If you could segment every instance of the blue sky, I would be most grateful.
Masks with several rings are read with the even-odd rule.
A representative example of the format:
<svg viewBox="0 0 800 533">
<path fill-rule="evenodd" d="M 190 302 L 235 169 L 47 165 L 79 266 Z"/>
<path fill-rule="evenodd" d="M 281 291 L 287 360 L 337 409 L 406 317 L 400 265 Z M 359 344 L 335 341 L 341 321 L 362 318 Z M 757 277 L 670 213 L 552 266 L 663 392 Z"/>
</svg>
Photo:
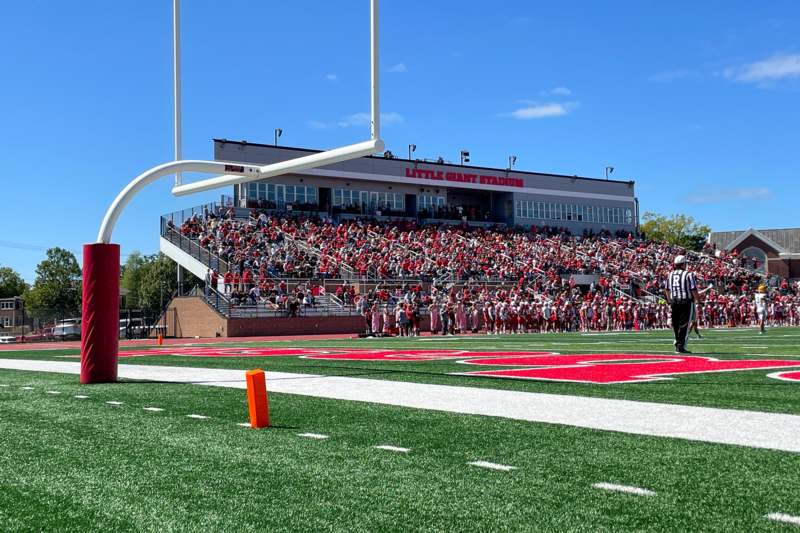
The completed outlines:
<svg viewBox="0 0 800 533">
<path fill-rule="evenodd" d="M 503 167 L 512 153 L 520 169 L 601 177 L 606 164 L 615 166 L 614 179 L 635 179 L 643 212 L 687 213 L 717 229 L 799 226 L 796 216 L 800 162 L 800 3 L 792 1 L 745 1 L 493 2 L 385 0 L 381 6 L 384 134 L 388 149 L 405 155 L 408 143 L 416 143 L 418 157 L 457 159 L 460 148 L 470 149 L 473 164 Z M 18 269 L 29 282 L 46 248 L 58 245 L 79 252 L 82 243 L 93 241 L 109 201 L 138 173 L 172 158 L 171 2 L 167 0 L 53 1 L 0 2 L 3 24 L 0 34 L 0 160 L 3 206 L 0 264 Z M 274 127 L 283 128 L 283 144 L 325 148 L 365 139 L 369 129 L 361 114 L 368 111 L 368 0 L 227 1 L 183 0 L 184 157 L 211 159 L 213 137 L 271 142 Z M 219 192 L 175 199 L 169 193 L 171 178 L 146 189 L 123 213 L 114 236 L 125 254 L 137 249 L 150 254 L 158 248 L 158 215 L 219 197 Z"/>
</svg>

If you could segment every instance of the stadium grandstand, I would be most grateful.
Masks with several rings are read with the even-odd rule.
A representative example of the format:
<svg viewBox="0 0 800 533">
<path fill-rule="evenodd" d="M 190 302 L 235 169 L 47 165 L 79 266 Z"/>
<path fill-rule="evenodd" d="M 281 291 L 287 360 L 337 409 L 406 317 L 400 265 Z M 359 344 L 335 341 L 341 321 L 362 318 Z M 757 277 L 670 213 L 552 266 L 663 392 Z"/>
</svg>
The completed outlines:
<svg viewBox="0 0 800 533">
<path fill-rule="evenodd" d="M 775 325 L 798 325 L 798 284 L 763 271 L 756 256 L 717 249 L 711 240 L 701 253 L 648 240 L 638 232 L 638 211 L 634 183 L 399 159 L 388 153 L 383 157 L 367 157 L 272 180 L 240 184 L 219 202 L 163 216 L 161 222 L 161 251 L 205 282 L 205 288 L 173 300 L 164 318 L 170 336 L 232 336 L 315 333 L 416 334 L 424 330 L 438 333 L 643 330 L 668 327 L 668 312 L 661 285 L 674 256 L 687 254 L 707 296 L 698 318 L 702 327 L 750 325 L 756 320 L 751 297 L 762 284 L 773 293 L 770 316 Z M 215 159 L 265 164 L 305 154 L 306 150 L 215 139 Z"/>
</svg>

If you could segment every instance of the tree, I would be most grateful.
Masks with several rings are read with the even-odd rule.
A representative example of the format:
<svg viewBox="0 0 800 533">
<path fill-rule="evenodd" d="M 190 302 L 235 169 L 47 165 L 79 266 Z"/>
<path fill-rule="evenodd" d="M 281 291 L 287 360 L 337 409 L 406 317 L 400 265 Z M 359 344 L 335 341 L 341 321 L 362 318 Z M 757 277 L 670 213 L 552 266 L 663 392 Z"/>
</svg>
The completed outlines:
<svg viewBox="0 0 800 533">
<path fill-rule="evenodd" d="M 26 297 L 26 305 L 31 315 L 37 318 L 45 319 L 73 317 L 79 315 L 81 302 L 81 270 L 75 257 L 70 251 L 56 247 L 47 250 L 46 259 L 39 263 L 36 269 L 36 278 L 32 288 Z"/>
<path fill-rule="evenodd" d="M 139 251 L 133 251 L 128 257 L 121 269 L 121 280 L 120 285 L 127 291 L 126 302 L 126 308 L 131 309 L 140 309 L 139 298 L 139 291 L 142 281 L 143 270 L 147 263 L 153 260 L 155 256 L 143 256 Z"/>
<path fill-rule="evenodd" d="M 22 295 L 27 291 L 28 286 L 19 274 L 11 268 L 7 267 L 0 267 L 0 298 L 8 298 Z"/>
<path fill-rule="evenodd" d="M 159 314 L 177 288 L 177 264 L 163 254 L 143 258 L 144 262 L 138 270 L 139 282 L 136 297 L 138 306 L 149 314 Z"/>
<path fill-rule="evenodd" d="M 698 224 L 693 217 L 681 214 L 669 217 L 651 212 L 646 212 L 643 216 L 644 221 L 641 225 L 640 229 L 648 239 L 656 241 L 663 241 L 689 249 L 697 251 L 702 249 L 703 244 L 711 230 L 709 226 Z"/>
</svg>

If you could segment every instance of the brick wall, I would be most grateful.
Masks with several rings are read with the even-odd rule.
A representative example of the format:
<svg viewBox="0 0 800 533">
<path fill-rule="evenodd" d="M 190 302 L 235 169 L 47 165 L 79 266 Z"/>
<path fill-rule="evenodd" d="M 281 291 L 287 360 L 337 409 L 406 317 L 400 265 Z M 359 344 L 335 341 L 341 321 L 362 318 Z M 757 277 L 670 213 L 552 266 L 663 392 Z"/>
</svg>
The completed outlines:
<svg viewBox="0 0 800 533">
<path fill-rule="evenodd" d="M 199 297 L 178 297 L 173 299 L 168 308 L 166 313 L 167 337 L 227 337 L 228 321 L 217 313 Z"/>
</svg>

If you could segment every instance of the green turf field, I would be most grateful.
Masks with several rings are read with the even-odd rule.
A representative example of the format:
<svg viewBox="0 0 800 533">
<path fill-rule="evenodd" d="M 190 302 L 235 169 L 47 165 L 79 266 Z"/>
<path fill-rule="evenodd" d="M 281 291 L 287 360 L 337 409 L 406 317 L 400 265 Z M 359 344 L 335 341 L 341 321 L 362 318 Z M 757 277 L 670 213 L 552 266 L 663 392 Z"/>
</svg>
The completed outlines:
<svg viewBox="0 0 800 533">
<path fill-rule="evenodd" d="M 270 396 L 273 429 L 255 430 L 238 426 L 248 418 L 243 390 L 145 382 L 82 386 L 70 375 L 0 370 L 0 531 L 64 530 L 289 531 L 537 530 L 542 531 L 745 531 L 800 530 L 765 518 L 769 512 L 800 516 L 800 454 L 499 419 L 274 393 Z M 151 356 L 121 359 L 121 363 L 271 370 L 607 397 L 800 414 L 800 384 L 766 378 L 770 370 L 685 375 L 671 381 L 618 385 L 598 385 L 491 379 L 448 375 L 465 367 L 452 361 L 398 362 L 329 361 L 282 357 L 240 357 L 224 358 Z M 263 346 L 557 351 L 561 353 L 669 353 L 671 346 L 667 333 L 594 335 L 573 335 L 320 341 L 267 344 Z M 800 330 L 783 329 L 759 337 L 755 331 L 713 331 L 691 347 L 695 353 L 723 358 L 800 358 Z M 71 360 L 74 350 L 0 352 L 0 358 Z M 655 492 L 652 497 L 610 492 L 591 487 L 603 482 L 634 486 Z M 488 470 L 467 464 L 476 460 L 515 467 L 509 471 Z M 408 448 L 408 453 L 379 450 L 376 444 Z M 300 437 L 300 432 L 328 435 L 322 440 Z"/>
<path fill-rule="evenodd" d="M 354 376 L 368 378 L 578 395 L 800 414 L 800 384 L 779 381 L 766 376 L 775 370 L 760 370 L 684 375 L 671 380 L 641 384 L 597 385 L 457 376 L 451 373 L 489 369 L 493 367 L 477 368 L 451 361 L 342 361 L 305 359 L 297 357 L 227 357 L 221 358 L 158 356 L 119 359 L 122 364 L 138 364 L 246 369 L 258 367 L 273 371 Z M 333 348 L 338 347 L 406 349 L 459 349 L 477 351 L 550 351 L 566 354 L 597 353 L 672 354 L 671 332 L 588 335 L 579 334 L 499 336 L 396 338 L 392 339 L 357 339 L 263 343 L 235 343 L 239 346 L 269 346 Z M 704 340 L 691 340 L 690 347 L 695 355 L 705 355 L 721 359 L 800 359 L 800 330 L 795 328 L 773 329 L 763 336 L 754 330 L 715 330 L 704 332 Z M 0 358 L 14 358 L 69 360 L 68 355 L 77 356 L 78 350 L 0 352 Z"/>
<path fill-rule="evenodd" d="M 772 511 L 800 515 L 797 487 L 800 455 L 477 417 L 273 394 L 271 400 L 274 429 L 257 431 L 236 425 L 247 418 L 243 391 L 182 385 L 131 383 L 80 388 L 72 376 L 3 371 L 0 403 L 0 530 L 35 530 L 230 530 L 384 531 L 433 530 L 577 530 L 768 531 L 780 527 L 763 517 Z M 655 496 L 608 493 L 591 487 L 601 481 L 648 488 Z M 508 472 L 481 469 L 467 464 L 479 459 L 517 467 Z M 388 444 L 411 449 L 408 453 L 395 453 L 372 448 Z M 318 441 L 296 436 L 306 431 L 330 436 Z M 163 412 L 145 412 L 147 406 L 161 407 Z M 203 414 L 209 419 L 190 419 L 187 414 Z M 124 402 L 115 407 L 105 401 Z"/>
</svg>

